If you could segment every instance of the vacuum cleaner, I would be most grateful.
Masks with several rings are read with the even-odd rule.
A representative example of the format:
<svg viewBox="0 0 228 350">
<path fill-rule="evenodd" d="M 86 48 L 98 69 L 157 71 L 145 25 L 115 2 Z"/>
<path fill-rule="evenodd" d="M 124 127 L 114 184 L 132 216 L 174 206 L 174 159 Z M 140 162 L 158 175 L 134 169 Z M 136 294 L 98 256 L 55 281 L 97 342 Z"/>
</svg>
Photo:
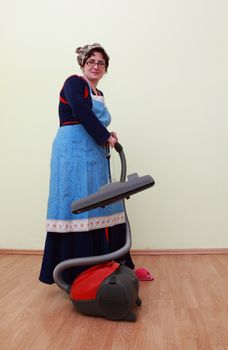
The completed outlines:
<svg viewBox="0 0 228 350">
<path fill-rule="evenodd" d="M 126 238 L 125 245 L 116 251 L 107 254 L 96 256 L 71 259 L 66 260 L 58 264 L 54 270 L 53 275 L 54 281 L 60 288 L 69 293 L 72 302 L 77 311 L 85 315 L 105 317 L 111 320 L 124 320 L 133 322 L 136 321 L 136 315 L 133 311 L 134 308 L 141 305 L 141 300 L 139 296 L 139 282 L 136 276 L 132 270 L 116 260 L 128 253 L 131 247 L 131 230 L 125 207 L 125 199 L 129 199 L 132 195 L 147 189 L 154 185 L 154 179 L 149 175 L 140 177 L 137 173 L 128 175 L 126 180 L 126 161 L 123 149 L 120 143 L 116 143 L 115 148 L 120 157 L 121 163 L 121 172 L 120 181 L 107 184 L 101 188 L 95 193 L 72 203 L 72 212 L 76 214 L 99 207 L 103 207 L 117 201 L 122 200 L 125 212 L 126 222 Z M 92 267 L 81 273 L 74 281 L 72 285 L 67 284 L 63 279 L 62 272 L 66 269 L 73 267 L 92 265 Z M 107 157 L 109 159 L 110 153 Z"/>
</svg>

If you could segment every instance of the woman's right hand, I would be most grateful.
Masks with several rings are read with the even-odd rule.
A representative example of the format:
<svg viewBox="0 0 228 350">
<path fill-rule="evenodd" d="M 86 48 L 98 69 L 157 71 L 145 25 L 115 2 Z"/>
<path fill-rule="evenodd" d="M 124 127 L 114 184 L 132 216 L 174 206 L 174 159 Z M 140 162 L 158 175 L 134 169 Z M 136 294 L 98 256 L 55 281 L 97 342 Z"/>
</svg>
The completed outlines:
<svg viewBox="0 0 228 350">
<path fill-rule="evenodd" d="M 107 141 L 110 147 L 111 146 L 113 148 L 117 142 L 117 139 L 111 135 L 108 139 Z"/>
</svg>

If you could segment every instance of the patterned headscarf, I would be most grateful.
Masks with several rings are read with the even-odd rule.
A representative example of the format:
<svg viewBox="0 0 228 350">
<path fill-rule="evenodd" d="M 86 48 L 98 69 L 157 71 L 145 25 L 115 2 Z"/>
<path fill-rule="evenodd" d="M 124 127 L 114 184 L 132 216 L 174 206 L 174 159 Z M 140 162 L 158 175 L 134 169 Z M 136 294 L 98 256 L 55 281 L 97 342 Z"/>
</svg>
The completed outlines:
<svg viewBox="0 0 228 350">
<path fill-rule="evenodd" d="M 77 59 L 78 62 L 81 68 L 84 64 L 86 59 L 88 58 L 90 51 L 97 48 L 102 50 L 105 54 L 107 57 L 107 58 L 109 62 L 109 57 L 103 47 L 98 43 L 93 43 L 95 44 L 87 45 L 86 45 L 82 47 L 78 47 L 75 52 L 78 54 Z M 106 62 L 107 64 L 108 67 L 108 62 Z"/>
</svg>

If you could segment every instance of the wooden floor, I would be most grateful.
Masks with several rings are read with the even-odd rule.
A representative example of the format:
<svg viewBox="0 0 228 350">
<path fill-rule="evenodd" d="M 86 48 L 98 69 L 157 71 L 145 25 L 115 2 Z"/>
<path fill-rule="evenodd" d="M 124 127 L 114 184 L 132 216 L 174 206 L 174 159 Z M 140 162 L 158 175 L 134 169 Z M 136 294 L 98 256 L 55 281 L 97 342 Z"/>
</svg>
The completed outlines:
<svg viewBox="0 0 228 350">
<path fill-rule="evenodd" d="M 82 316 L 76 312 L 66 294 L 55 285 L 49 286 L 38 282 L 38 277 L 41 260 L 41 256 L 11 255 L 4 255 L 0 256 L 0 274 L 1 278 L 0 297 L 0 350 L 75 350 L 79 349 L 116 350 L 192 350 L 199 349 L 228 350 L 228 255 L 183 255 L 151 256 L 134 256 L 137 265 L 146 267 L 153 271 L 156 279 L 152 282 L 140 282 L 140 295 L 144 303 L 137 310 L 138 319 L 135 323 L 110 321 L 106 319 Z"/>
</svg>

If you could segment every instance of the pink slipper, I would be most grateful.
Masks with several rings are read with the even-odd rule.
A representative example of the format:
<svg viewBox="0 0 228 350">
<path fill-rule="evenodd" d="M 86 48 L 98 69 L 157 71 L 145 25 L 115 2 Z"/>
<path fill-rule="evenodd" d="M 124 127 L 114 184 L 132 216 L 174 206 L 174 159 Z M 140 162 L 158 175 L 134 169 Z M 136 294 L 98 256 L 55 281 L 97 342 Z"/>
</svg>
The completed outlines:
<svg viewBox="0 0 228 350">
<path fill-rule="evenodd" d="M 138 268 L 134 270 L 134 272 L 136 276 L 139 279 L 137 280 L 144 281 L 149 281 L 154 280 L 154 278 L 148 270 L 144 268 Z"/>
</svg>

